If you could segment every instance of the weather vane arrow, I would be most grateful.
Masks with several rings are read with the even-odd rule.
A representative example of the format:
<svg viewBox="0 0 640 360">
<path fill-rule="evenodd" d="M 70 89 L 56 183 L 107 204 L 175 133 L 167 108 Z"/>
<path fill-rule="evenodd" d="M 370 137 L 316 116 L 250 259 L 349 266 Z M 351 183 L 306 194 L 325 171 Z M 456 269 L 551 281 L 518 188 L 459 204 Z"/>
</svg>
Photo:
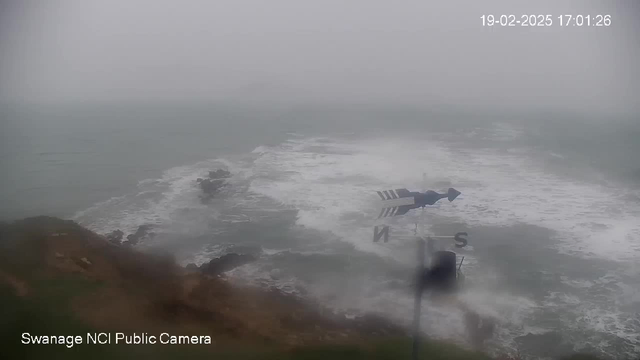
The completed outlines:
<svg viewBox="0 0 640 360">
<path fill-rule="evenodd" d="M 451 202 L 462 193 L 453 188 L 449 188 L 447 193 L 441 194 L 429 189 L 423 193 L 419 192 L 411 192 L 405 188 L 400 189 L 379 191 L 377 192 L 382 201 L 382 208 L 380 213 L 378 219 L 382 218 L 402 215 L 406 214 L 409 210 L 426 207 L 428 205 L 433 205 L 441 199 L 446 198 Z"/>
</svg>

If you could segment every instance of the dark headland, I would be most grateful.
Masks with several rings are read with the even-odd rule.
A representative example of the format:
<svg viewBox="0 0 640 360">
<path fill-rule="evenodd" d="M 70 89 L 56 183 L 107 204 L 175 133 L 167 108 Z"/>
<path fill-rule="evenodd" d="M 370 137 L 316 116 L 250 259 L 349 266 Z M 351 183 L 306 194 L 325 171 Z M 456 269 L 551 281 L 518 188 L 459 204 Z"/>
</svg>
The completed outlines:
<svg viewBox="0 0 640 360">
<path fill-rule="evenodd" d="M 411 359 L 411 341 L 407 330 L 378 315 L 369 315 L 353 318 L 331 311 L 312 301 L 273 291 L 231 285 L 223 276 L 177 265 L 170 256 L 143 253 L 130 246 L 114 244 L 105 237 L 89 231 L 72 221 L 42 216 L 0 225 L 0 339 L 0 358 L 7 359 L 89 359 L 131 359 L 135 358 L 174 359 Z M 87 345 L 87 334 L 101 333 L 137 335 L 146 342 L 150 336 L 165 334 L 163 339 L 168 340 L 175 336 L 192 344 L 175 345 L 157 344 L 137 345 L 116 344 L 106 345 Z M 493 359 L 481 352 L 438 341 L 424 341 L 422 359 Z M 25 332 L 31 336 L 82 336 L 82 343 L 71 346 L 24 344 Z M 576 355 L 569 359 L 595 359 L 587 356 Z"/>
</svg>

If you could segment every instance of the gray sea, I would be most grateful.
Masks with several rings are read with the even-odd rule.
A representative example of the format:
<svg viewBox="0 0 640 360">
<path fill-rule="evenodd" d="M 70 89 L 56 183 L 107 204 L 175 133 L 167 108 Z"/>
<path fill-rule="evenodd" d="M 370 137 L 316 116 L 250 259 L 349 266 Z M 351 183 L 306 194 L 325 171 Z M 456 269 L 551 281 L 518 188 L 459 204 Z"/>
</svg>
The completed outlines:
<svg viewBox="0 0 640 360">
<path fill-rule="evenodd" d="M 412 235 L 416 222 L 423 222 L 429 234 L 450 235 L 461 230 L 469 232 L 469 246 L 459 251 L 469 287 L 460 295 L 473 309 L 497 322 L 496 332 L 488 344 L 494 352 L 514 351 L 535 358 L 553 357 L 575 351 L 591 352 L 604 358 L 625 359 L 640 353 L 640 119 L 586 118 L 577 115 L 500 113 L 392 107 L 336 106 L 259 107 L 234 104 L 179 105 L 169 104 L 123 105 L 0 109 L 1 133 L 0 219 L 12 219 L 45 214 L 70 218 L 101 234 L 120 229 L 129 235 L 141 225 L 153 224 L 156 236 L 137 245 L 142 249 L 170 251 L 182 263 L 201 263 L 229 252 L 260 253 L 259 261 L 232 270 L 231 279 L 315 298 L 328 306 L 355 314 L 365 311 L 380 312 L 401 323 L 411 322 L 413 301 L 410 286 L 415 264 L 415 243 L 401 236 Z M 389 243 L 371 241 L 377 212 L 377 190 L 404 188 L 419 190 L 426 186 L 437 191 L 453 187 L 462 192 L 460 198 L 389 220 L 391 237 Z M 429 336 L 464 342 L 466 335 L 462 312 L 424 302 L 423 329 Z M 220 167 L 233 173 L 223 191 L 209 203 L 200 202 L 196 179 Z"/>
</svg>

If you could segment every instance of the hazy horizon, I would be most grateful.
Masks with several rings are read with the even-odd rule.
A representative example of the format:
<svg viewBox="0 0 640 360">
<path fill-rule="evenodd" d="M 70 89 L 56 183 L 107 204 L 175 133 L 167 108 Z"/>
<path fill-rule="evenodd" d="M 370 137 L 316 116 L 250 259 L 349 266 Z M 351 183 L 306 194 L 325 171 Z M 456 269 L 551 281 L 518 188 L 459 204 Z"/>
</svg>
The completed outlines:
<svg viewBox="0 0 640 360">
<path fill-rule="evenodd" d="M 271 104 L 380 104 L 432 107 L 443 106 L 473 109 L 547 110 L 602 114 L 632 114 L 639 110 L 640 74 L 634 62 L 640 52 L 635 36 L 639 31 L 633 16 L 640 14 L 640 6 L 633 2 L 539 2 L 521 5 L 505 1 L 460 4 L 413 2 L 398 4 L 376 1 L 298 3 L 293 1 L 217 1 L 193 1 L 179 4 L 167 1 L 107 2 L 68 1 L 34 2 L 1 1 L 0 5 L 0 103 L 32 105 L 93 103 L 224 102 Z M 553 27 L 521 28 L 482 27 L 480 17 L 484 14 L 552 14 L 556 23 L 558 14 L 612 14 L 611 27 Z"/>
</svg>

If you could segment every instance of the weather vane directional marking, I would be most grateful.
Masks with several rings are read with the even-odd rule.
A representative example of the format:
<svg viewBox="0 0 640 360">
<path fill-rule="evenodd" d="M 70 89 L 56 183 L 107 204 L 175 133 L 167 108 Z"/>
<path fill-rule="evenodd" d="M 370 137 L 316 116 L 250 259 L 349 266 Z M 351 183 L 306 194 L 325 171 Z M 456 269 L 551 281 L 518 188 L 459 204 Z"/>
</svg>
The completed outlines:
<svg viewBox="0 0 640 360">
<path fill-rule="evenodd" d="M 451 202 L 461 193 L 453 188 L 449 188 L 447 193 L 441 194 L 431 190 L 425 191 L 424 193 L 418 192 L 411 192 L 405 188 L 400 189 L 377 191 L 382 203 L 382 207 L 378 219 L 383 218 L 397 216 L 406 214 L 410 210 L 423 207 L 429 205 L 433 205 L 441 199 L 446 198 Z"/>
</svg>

